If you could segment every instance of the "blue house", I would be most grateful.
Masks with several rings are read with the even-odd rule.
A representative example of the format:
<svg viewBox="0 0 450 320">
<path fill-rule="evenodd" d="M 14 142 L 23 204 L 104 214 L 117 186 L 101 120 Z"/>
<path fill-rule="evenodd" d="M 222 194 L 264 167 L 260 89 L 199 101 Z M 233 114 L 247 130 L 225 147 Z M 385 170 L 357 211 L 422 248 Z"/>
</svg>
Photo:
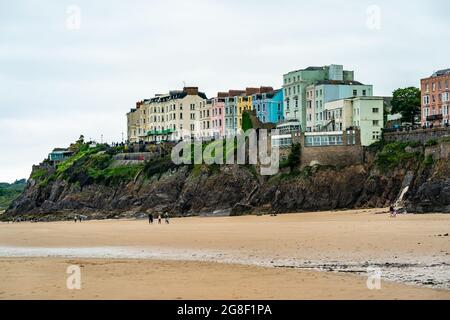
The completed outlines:
<svg viewBox="0 0 450 320">
<path fill-rule="evenodd" d="M 281 89 L 272 91 L 253 95 L 252 105 L 253 110 L 256 110 L 256 114 L 260 121 L 265 123 L 269 122 L 274 123 L 278 123 L 284 121 L 283 92 L 284 90 Z"/>
<path fill-rule="evenodd" d="M 73 154 L 73 152 L 67 149 L 63 148 L 56 148 L 49 154 L 48 158 L 51 162 L 56 163 L 64 161 L 71 157 Z"/>
</svg>

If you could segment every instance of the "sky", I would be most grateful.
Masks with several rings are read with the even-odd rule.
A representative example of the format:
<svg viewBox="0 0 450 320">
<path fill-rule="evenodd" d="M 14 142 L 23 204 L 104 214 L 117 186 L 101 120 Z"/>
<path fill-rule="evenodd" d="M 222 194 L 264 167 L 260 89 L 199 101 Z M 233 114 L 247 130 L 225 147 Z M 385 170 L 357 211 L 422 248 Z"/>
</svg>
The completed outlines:
<svg viewBox="0 0 450 320">
<path fill-rule="evenodd" d="M 437 1 L 317 0 L 313 1 L 217 0 L 78 1 L 77 0 L 0 1 L 0 181 L 12 182 L 16 179 L 29 177 L 33 165 L 42 161 L 54 147 L 66 147 L 81 135 L 99 141 L 121 141 L 123 132 L 126 136 L 126 114 L 136 101 L 186 86 L 197 86 L 210 97 L 221 91 L 262 85 L 277 88 L 282 86 L 282 75 L 290 71 L 313 66 L 340 64 L 346 69 L 355 71 L 355 80 L 374 85 L 374 95 L 389 95 L 398 87 L 419 86 L 421 79 L 440 69 L 450 68 L 448 33 L 450 29 L 450 1 Z"/>
</svg>

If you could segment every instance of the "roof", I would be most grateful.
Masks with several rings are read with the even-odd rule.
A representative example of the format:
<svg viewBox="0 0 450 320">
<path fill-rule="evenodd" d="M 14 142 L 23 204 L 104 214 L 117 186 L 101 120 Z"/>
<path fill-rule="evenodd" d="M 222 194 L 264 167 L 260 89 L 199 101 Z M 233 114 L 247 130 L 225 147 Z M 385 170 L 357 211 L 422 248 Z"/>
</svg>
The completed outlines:
<svg viewBox="0 0 450 320">
<path fill-rule="evenodd" d="M 321 67 L 311 66 L 303 70 L 306 71 L 318 71 L 326 69 L 324 68 L 326 67 Z"/>
<path fill-rule="evenodd" d="M 142 102 L 145 104 L 148 104 L 162 102 L 170 101 L 171 100 L 182 99 L 188 95 L 189 94 L 187 90 L 172 90 L 167 94 L 161 95 L 159 94 L 154 97 L 150 99 L 146 99 Z M 197 94 L 201 98 L 206 100 L 207 98 L 206 94 L 198 91 Z M 189 89 L 191 88 L 186 88 Z"/>
<path fill-rule="evenodd" d="M 433 73 L 431 77 L 437 77 L 446 75 L 450 75 L 450 67 L 449 69 L 445 69 L 437 71 L 434 73 Z"/>
<path fill-rule="evenodd" d="M 362 83 L 357 81 L 347 80 L 323 80 L 315 83 L 314 85 L 353 85 L 365 85 Z"/>
</svg>

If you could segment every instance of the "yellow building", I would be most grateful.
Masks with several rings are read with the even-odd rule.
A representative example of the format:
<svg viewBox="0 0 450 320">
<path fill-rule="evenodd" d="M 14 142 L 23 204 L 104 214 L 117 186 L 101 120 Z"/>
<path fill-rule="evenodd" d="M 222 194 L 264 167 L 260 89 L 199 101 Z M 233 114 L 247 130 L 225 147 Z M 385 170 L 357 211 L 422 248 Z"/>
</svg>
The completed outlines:
<svg viewBox="0 0 450 320">
<path fill-rule="evenodd" d="M 237 127 L 238 131 L 243 128 L 242 127 L 242 115 L 247 109 L 248 111 L 252 110 L 252 95 L 260 92 L 260 88 L 246 88 L 246 89 L 245 93 L 244 93 L 238 97 L 237 102 L 237 111 L 238 125 Z"/>
</svg>

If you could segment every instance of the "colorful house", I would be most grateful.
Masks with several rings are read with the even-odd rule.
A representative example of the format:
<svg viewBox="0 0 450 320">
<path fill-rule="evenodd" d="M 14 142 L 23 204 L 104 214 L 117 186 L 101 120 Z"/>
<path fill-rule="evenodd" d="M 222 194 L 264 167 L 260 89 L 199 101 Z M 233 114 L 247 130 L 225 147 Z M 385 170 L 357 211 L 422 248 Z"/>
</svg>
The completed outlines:
<svg viewBox="0 0 450 320">
<path fill-rule="evenodd" d="M 252 100 L 253 105 L 252 107 L 256 112 L 257 116 L 261 122 L 265 122 L 278 123 L 284 121 L 284 112 L 283 105 L 284 97 L 282 89 L 276 90 L 272 90 L 268 92 L 263 92 L 266 90 L 261 90 L 261 93 L 255 94 L 253 95 Z"/>
<path fill-rule="evenodd" d="M 217 95 L 217 97 L 212 99 L 211 117 L 212 131 L 212 135 L 215 139 L 219 139 L 225 137 L 225 101 L 229 93 L 219 92 Z"/>
<path fill-rule="evenodd" d="M 252 110 L 252 95 L 260 92 L 260 88 L 246 88 L 245 93 L 241 94 L 241 96 L 237 97 L 237 118 L 238 120 L 237 125 L 238 123 L 237 130 L 242 129 L 242 115 L 247 109 L 248 111 Z"/>
<path fill-rule="evenodd" d="M 229 90 L 227 99 L 225 97 L 225 135 L 228 137 L 237 135 L 238 125 L 238 109 L 237 105 L 238 103 L 238 99 L 242 94 L 246 94 L 244 90 Z"/>
</svg>

